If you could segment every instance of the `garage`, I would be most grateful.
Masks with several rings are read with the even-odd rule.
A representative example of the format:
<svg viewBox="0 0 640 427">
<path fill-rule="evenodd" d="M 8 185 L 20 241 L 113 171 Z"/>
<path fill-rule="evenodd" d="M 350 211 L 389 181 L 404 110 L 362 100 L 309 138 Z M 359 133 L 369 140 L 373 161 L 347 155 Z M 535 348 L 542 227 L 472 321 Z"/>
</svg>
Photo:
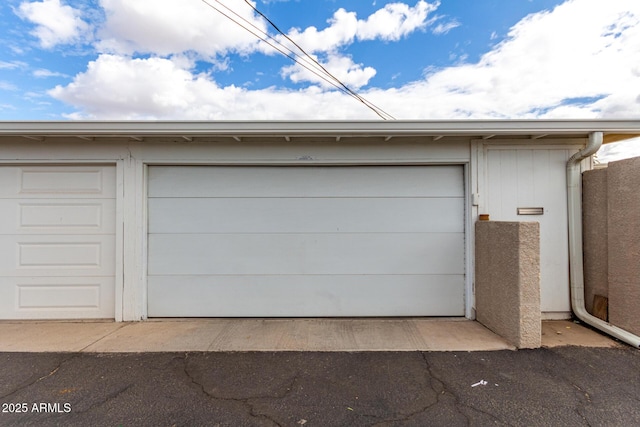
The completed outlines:
<svg viewBox="0 0 640 427">
<path fill-rule="evenodd" d="M 45 319 L 114 318 L 115 298 L 115 167 L 98 165 L 81 166 L 73 165 L 9 165 L 0 167 L 0 235 L 0 319 Z"/>
<path fill-rule="evenodd" d="M 354 316 L 465 316 L 465 239 L 464 168 L 460 165 L 392 166 L 163 166 L 148 166 L 148 235 L 147 308 L 149 317 L 313 317 Z"/>
</svg>

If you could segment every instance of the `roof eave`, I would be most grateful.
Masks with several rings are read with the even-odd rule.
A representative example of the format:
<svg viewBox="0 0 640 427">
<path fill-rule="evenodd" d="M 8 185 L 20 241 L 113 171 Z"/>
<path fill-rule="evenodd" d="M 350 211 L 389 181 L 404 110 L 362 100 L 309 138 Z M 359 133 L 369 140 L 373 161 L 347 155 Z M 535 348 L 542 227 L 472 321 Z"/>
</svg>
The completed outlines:
<svg viewBox="0 0 640 427">
<path fill-rule="evenodd" d="M 319 136 L 437 136 L 538 135 L 586 135 L 595 131 L 601 131 L 607 134 L 616 135 L 618 139 L 640 135 L 640 121 L 634 120 L 424 120 L 360 121 L 345 120 L 337 121 L 323 121 L 314 121 L 0 121 L 0 136 L 128 136 L 133 135 L 145 137 L 154 136 Z"/>
</svg>

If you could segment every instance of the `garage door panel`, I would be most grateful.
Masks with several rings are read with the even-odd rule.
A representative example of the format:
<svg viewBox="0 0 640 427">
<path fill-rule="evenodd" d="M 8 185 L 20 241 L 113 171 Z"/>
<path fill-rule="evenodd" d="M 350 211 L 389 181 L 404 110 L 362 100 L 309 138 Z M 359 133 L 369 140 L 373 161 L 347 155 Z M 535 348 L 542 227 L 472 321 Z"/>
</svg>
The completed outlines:
<svg viewBox="0 0 640 427">
<path fill-rule="evenodd" d="M 4 298 L 0 299 L 0 313 L 12 313 L 12 319 L 63 319 L 72 317 L 79 318 L 113 318 L 115 304 L 113 292 L 105 292 L 111 288 L 112 277 L 77 277 L 68 276 L 64 277 L 0 277 L 0 287 L 3 291 Z"/>
<path fill-rule="evenodd" d="M 464 209 L 463 198 L 361 198 L 357 199 L 341 198 L 181 198 L 154 198 L 149 200 L 149 233 L 256 233 L 307 232 L 463 232 L 463 222 L 453 212 L 462 213 Z M 199 215 L 187 214 L 194 212 L 202 212 L 207 214 Z"/>
<path fill-rule="evenodd" d="M 3 184 L 0 188 L 0 198 L 46 198 L 59 197 L 66 195 L 76 198 L 115 198 L 115 168 L 110 166 L 94 165 L 96 166 L 4 166 L 0 168 L 0 180 Z"/>
<path fill-rule="evenodd" d="M 419 234 L 413 233 L 362 234 L 217 234 L 149 235 L 149 275 L 176 274 L 384 274 L 461 274 L 464 254 L 463 233 L 439 233 Z"/>
<path fill-rule="evenodd" d="M 463 316 L 464 311 L 463 275 L 437 275 L 371 276 L 367 275 L 347 276 L 334 275 L 328 276 L 251 276 L 247 277 L 229 276 L 162 276 L 149 278 L 149 317 L 204 317 L 208 316 L 223 317 L 304 317 L 357 316 Z M 173 295 L 172 299 L 165 298 L 168 292 Z M 176 292 L 176 285 L 181 292 Z"/>
<path fill-rule="evenodd" d="M 463 177 L 462 168 L 458 166 L 434 166 L 428 167 L 406 166 L 366 167 L 361 166 L 347 167 L 206 167 L 189 166 L 180 167 L 154 167 L 149 169 L 149 197 L 349 197 L 463 197 Z"/>
<path fill-rule="evenodd" d="M 115 236 L 92 236 L 88 235 L 70 236 L 42 235 L 38 236 L 26 235 L 19 236 L 5 235 L 0 237 L 0 276 L 61 276 L 70 275 L 71 270 L 74 275 L 91 276 L 106 276 L 114 274 L 113 254 L 115 253 Z"/>
<path fill-rule="evenodd" d="M 0 222 L 0 234 L 115 234 L 115 224 L 113 220 L 115 216 L 115 199 L 58 199 L 45 201 L 40 199 L 0 199 L 0 218 L 8 219 Z"/>
</svg>

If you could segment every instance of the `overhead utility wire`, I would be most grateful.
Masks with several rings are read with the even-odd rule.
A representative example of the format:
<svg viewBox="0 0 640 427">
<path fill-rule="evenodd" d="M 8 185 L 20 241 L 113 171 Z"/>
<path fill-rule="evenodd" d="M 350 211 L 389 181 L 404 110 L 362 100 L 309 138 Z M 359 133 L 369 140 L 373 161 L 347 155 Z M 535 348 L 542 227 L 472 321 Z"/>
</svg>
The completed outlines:
<svg viewBox="0 0 640 427">
<path fill-rule="evenodd" d="M 247 0 L 244 1 L 257 13 L 261 16 L 280 34 L 288 40 L 302 52 L 307 57 L 311 59 L 320 69 L 334 80 L 352 96 L 374 111 L 378 115 L 385 120 L 390 119 L 395 119 L 393 116 L 374 104 L 367 100 L 347 86 L 330 72 L 319 62 L 315 58 L 308 54 L 305 50 L 286 34 L 270 19 Z"/>
<path fill-rule="evenodd" d="M 314 74 L 339 90 L 348 94 L 339 84 L 329 80 L 325 75 L 321 74 L 320 70 L 315 70 L 309 67 L 314 67 L 313 63 L 307 65 L 303 64 L 296 59 L 296 57 L 302 60 L 309 61 L 305 58 L 301 57 L 282 44 L 272 36 L 264 32 L 247 20 L 217 0 L 214 0 L 235 15 L 240 19 L 244 21 L 255 29 L 259 34 L 246 27 L 230 16 L 205 0 L 202 0 L 205 4 L 241 27 L 249 32 L 256 37 L 270 46 L 274 49 Z M 261 36 L 261 34 L 274 41 L 275 43 L 280 45 L 280 48 Z M 291 55 L 286 53 L 283 49 L 290 51 Z"/>
<path fill-rule="evenodd" d="M 214 1 L 244 22 L 255 29 L 259 33 L 271 40 L 292 54 L 293 56 L 305 61 L 310 66 L 324 72 L 319 64 L 314 60 L 310 61 L 307 57 L 302 57 L 275 38 L 258 27 L 254 24 L 231 9 L 219 0 L 214 0 Z M 294 61 L 308 70 L 314 72 L 304 65 L 299 63 L 296 59 L 287 54 L 248 28 L 204 0 L 201 0 L 206 4 L 249 32 L 276 50 Z M 331 83 L 326 77 L 316 73 L 316 75 L 326 81 L 327 83 Z M 335 77 L 331 76 L 333 80 L 337 80 Z"/>
<path fill-rule="evenodd" d="M 319 62 L 308 53 L 297 43 L 285 33 L 270 19 L 253 5 L 249 0 L 245 0 L 245 3 L 268 22 L 275 30 L 289 41 L 307 57 L 311 59 L 320 69 L 334 80 L 351 95 L 378 114 L 382 118 L 386 120 L 389 119 L 395 120 L 393 116 L 374 104 L 370 102 L 347 86 L 330 72 Z"/>
<path fill-rule="evenodd" d="M 225 5 L 218 0 L 215 0 L 216 2 L 243 21 L 254 28 L 259 33 L 272 40 L 282 48 L 280 48 L 254 32 L 214 6 L 205 0 L 201 0 L 206 4 L 213 9 L 229 19 L 279 52 L 318 77 L 342 92 L 350 96 L 354 96 L 345 89 L 340 81 L 335 77 L 330 75 L 334 81 L 328 79 L 325 71 L 323 71 L 321 66 L 312 58 L 312 63 L 308 59 L 299 55 L 283 44 L 272 36 L 266 33 Z M 292 55 L 286 54 L 282 49 L 289 51 Z M 298 60 L 304 60 L 307 64 L 303 64 Z"/>
<path fill-rule="evenodd" d="M 307 56 L 302 57 L 283 44 L 272 36 L 265 32 L 218 0 L 214 0 L 231 13 L 256 30 L 254 31 L 247 27 L 213 5 L 205 0 L 201 1 L 213 9 L 250 33 L 296 63 L 314 74 L 337 89 L 346 94 L 353 97 L 375 112 L 377 115 L 386 120 L 395 118 L 361 96 L 349 88 L 311 56 L 294 41 L 280 30 L 270 19 L 248 2 L 247 3 L 253 10 L 261 16 L 283 36 Z M 276 46 L 263 37 L 270 39 L 280 47 Z M 286 53 L 282 49 L 287 50 L 290 54 Z M 328 75 L 332 80 L 327 79 Z"/>
</svg>

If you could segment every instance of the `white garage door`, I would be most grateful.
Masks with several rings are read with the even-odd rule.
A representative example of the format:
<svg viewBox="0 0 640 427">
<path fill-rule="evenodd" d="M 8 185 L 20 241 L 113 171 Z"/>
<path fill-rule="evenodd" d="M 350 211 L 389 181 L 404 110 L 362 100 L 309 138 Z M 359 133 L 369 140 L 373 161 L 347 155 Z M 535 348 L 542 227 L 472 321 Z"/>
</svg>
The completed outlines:
<svg viewBox="0 0 640 427">
<path fill-rule="evenodd" d="M 463 168 L 459 166 L 260 167 L 157 167 L 149 167 L 149 195 L 148 315 L 152 317 L 189 316 L 234 317 L 377 316 L 464 316 L 464 211 Z"/>
<path fill-rule="evenodd" d="M 106 166 L 1 166 L 0 171 L 0 270 L 0 319 L 114 318 L 115 203 L 115 168 Z"/>
</svg>

